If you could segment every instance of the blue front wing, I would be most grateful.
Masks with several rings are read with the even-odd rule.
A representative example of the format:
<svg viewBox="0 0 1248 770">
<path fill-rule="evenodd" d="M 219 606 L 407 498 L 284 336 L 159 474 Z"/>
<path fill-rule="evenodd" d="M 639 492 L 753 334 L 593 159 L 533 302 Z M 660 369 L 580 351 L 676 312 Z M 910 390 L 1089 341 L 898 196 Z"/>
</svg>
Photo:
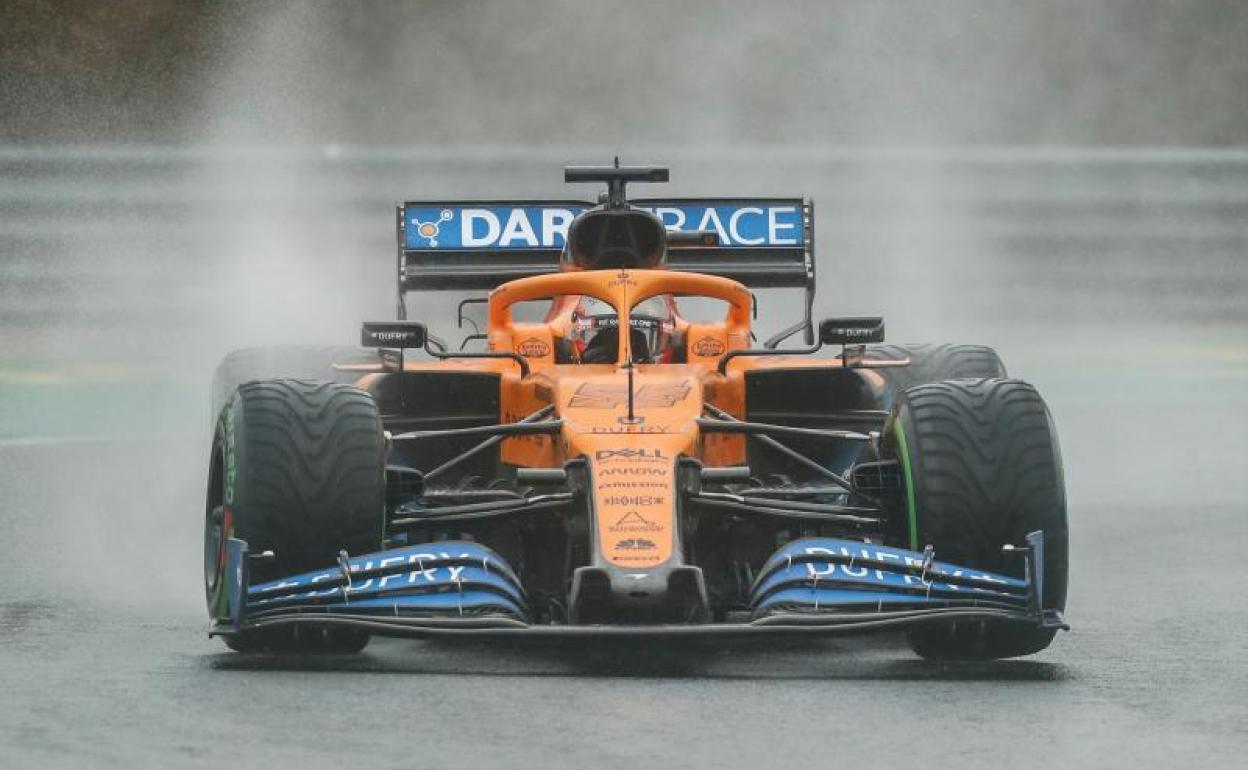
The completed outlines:
<svg viewBox="0 0 1248 770">
<path fill-rule="evenodd" d="M 933 560 L 931 554 L 841 539 L 806 538 L 787 543 L 767 561 L 750 590 L 747 622 L 676 625 L 532 625 L 527 595 L 512 569 L 491 549 L 472 542 L 442 542 L 341 559 L 336 566 L 254 585 L 249 585 L 247 543 L 234 538 L 227 541 L 226 616 L 215 619 L 212 634 L 236 634 L 266 626 L 291 624 L 350 625 L 378 634 L 416 637 L 455 633 L 483 635 L 727 635 L 770 632 L 824 633 L 873 630 L 942 618 L 994 619 L 1065 628 L 1059 612 L 1044 609 L 1043 592 L 1044 536 L 1039 531 L 1028 536 L 1027 546 L 1012 550 L 1023 560 L 1025 577 L 1018 578 Z"/>
</svg>

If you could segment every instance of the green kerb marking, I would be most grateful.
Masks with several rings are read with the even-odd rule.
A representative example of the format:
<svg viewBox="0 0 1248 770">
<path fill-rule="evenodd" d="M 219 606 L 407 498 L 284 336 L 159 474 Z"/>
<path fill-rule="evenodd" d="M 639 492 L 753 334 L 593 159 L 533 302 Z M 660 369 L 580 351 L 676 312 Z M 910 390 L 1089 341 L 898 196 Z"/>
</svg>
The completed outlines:
<svg viewBox="0 0 1248 770">
<path fill-rule="evenodd" d="M 906 488 L 906 498 L 909 538 L 912 551 L 918 549 L 917 516 L 913 480 L 909 452 L 904 430 L 900 420 L 894 420 L 894 425 Z"/>
</svg>

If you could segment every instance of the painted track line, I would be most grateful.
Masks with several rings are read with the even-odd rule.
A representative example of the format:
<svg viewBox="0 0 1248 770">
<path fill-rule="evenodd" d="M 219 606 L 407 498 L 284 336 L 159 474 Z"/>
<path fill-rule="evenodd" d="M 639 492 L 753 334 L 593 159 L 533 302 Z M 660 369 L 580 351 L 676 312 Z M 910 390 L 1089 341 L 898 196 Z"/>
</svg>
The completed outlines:
<svg viewBox="0 0 1248 770">
<path fill-rule="evenodd" d="M 0 438 L 0 449 L 32 447 L 44 447 L 74 445 L 107 444 L 142 442 L 155 442 L 197 440 L 203 437 L 195 432 L 166 432 L 156 433 L 101 435 L 40 436 Z"/>
</svg>

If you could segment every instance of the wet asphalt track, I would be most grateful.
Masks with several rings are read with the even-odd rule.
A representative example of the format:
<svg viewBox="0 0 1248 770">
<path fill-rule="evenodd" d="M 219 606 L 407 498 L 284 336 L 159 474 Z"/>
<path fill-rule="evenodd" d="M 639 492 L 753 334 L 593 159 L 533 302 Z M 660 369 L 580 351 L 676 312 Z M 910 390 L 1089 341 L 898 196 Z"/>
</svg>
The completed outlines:
<svg viewBox="0 0 1248 770">
<path fill-rule="evenodd" d="M 0 683 L 0 767 L 402 767 L 890 766 L 919 763 L 935 767 L 1229 767 L 1248 749 L 1248 611 L 1242 562 L 1248 551 L 1248 349 L 1243 185 L 1232 207 L 1210 221 L 1197 217 L 1160 229 L 1183 230 L 1215 256 L 1174 272 L 1189 282 L 1166 294 L 1174 275 L 1096 297 L 1109 311 L 1095 314 L 1074 300 L 1058 308 L 1067 318 L 1027 318 L 1002 327 L 1010 309 L 973 304 L 940 331 L 987 322 L 975 340 L 995 343 L 1014 372 L 1039 384 L 1054 411 L 1065 452 L 1072 524 L 1071 632 L 1029 659 L 969 666 L 919 661 L 894 640 L 866 639 L 785 645 L 508 647 L 381 641 L 356 658 L 238 657 L 206 637 L 200 590 L 199 506 L 205 443 L 186 421 L 156 435 L 80 440 L 21 437 L 0 442 Z M 1033 283 L 1042 301 L 1106 285 L 1106 265 L 1066 256 L 1056 283 Z M 1014 298 L 1034 259 L 1014 253 L 995 279 Z M 1123 245 L 1110 267 L 1122 268 L 1137 234 L 1123 227 Z M 1156 257 L 1122 275 L 1147 278 L 1162 269 Z M 1116 223 L 1093 222 L 1109 241 L 1118 240 Z M 10 425 L 25 401 L 4 401 Z M 901 309 L 901 325 L 914 329 L 914 312 Z M 8 318 L 8 330 L 43 322 Z"/>
</svg>

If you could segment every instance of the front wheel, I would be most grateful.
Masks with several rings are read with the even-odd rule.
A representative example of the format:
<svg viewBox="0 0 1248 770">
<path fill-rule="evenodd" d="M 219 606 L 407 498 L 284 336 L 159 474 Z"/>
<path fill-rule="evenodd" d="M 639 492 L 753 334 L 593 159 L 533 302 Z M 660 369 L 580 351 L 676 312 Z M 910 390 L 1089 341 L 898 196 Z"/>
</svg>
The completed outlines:
<svg viewBox="0 0 1248 770">
<path fill-rule="evenodd" d="M 1061 456 L 1051 416 L 1039 393 L 1028 383 L 1012 379 L 953 380 L 917 386 L 903 392 L 894 407 L 883 441 L 884 457 L 897 460 L 902 472 L 902 495 L 892 516 L 895 539 L 916 550 L 931 544 L 940 560 L 1021 577 L 1023 568 L 1018 559 L 1008 559 L 1001 549 L 1007 544 L 1022 545 L 1028 533 L 1039 529 L 1045 534 L 1044 597 L 1046 609 L 1064 610 L 1067 591 L 1068 559 L 1068 528 Z M 934 658 L 988 659 L 1028 655 L 1048 647 L 1056 631 L 1007 622 L 978 620 L 935 624 L 918 628 L 909 634 L 910 645 L 920 656 Z"/>
<path fill-rule="evenodd" d="M 385 517 L 385 445 L 378 408 L 369 394 L 348 385 L 321 381 L 267 380 L 239 385 L 221 412 L 213 441 L 205 519 L 205 585 L 210 615 L 219 619 L 225 614 L 223 577 L 226 539 L 236 537 L 246 541 L 252 554 L 273 550 L 273 559 L 252 569 L 253 584 L 333 564 L 340 549 L 356 555 L 380 550 Z M 314 630 L 282 631 L 277 629 L 228 638 L 226 643 L 236 650 L 358 651 L 367 641 L 367 635 L 327 627 Z"/>
</svg>

